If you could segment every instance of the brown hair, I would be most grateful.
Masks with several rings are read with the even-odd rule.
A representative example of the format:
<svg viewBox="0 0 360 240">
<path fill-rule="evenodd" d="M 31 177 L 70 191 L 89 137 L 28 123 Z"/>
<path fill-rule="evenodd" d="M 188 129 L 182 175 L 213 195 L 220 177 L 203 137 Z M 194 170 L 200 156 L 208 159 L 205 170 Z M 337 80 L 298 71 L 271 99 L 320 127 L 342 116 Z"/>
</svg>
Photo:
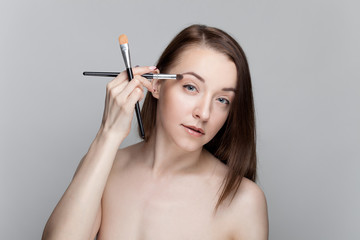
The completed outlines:
<svg viewBox="0 0 360 240">
<path fill-rule="evenodd" d="M 215 210 L 232 193 L 230 204 L 240 185 L 242 178 L 245 177 L 255 182 L 256 178 L 256 140 L 255 121 L 254 106 L 250 73 L 247 61 L 245 54 L 240 46 L 230 35 L 219 29 L 202 25 L 191 25 L 180 32 L 169 44 L 160 57 L 156 66 L 162 73 L 166 73 L 176 62 L 179 56 L 187 47 L 197 45 L 208 47 L 226 55 L 233 61 L 236 66 L 237 72 L 237 80 L 236 93 L 227 119 L 223 126 L 212 140 L 203 147 L 228 166 L 229 170 L 223 181 L 221 194 L 216 205 Z M 145 141 L 148 141 L 156 124 L 156 118 L 157 100 L 148 91 L 142 109 L 141 114 L 146 132 Z"/>
</svg>

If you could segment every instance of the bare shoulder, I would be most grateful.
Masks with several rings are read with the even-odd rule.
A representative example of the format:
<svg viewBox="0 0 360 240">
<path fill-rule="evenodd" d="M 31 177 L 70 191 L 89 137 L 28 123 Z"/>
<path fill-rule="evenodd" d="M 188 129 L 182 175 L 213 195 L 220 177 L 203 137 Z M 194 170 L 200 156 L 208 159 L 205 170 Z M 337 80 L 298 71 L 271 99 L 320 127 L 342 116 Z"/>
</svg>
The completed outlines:
<svg viewBox="0 0 360 240">
<path fill-rule="evenodd" d="M 242 181 L 238 191 L 235 196 L 231 205 L 232 210 L 230 217 L 233 224 L 233 231 L 234 239 L 254 239 L 263 240 L 268 239 L 268 219 L 267 204 L 265 195 L 261 188 L 254 182 L 244 177 Z"/>
<path fill-rule="evenodd" d="M 225 209 L 227 226 L 230 226 L 230 234 L 233 240 L 249 239 L 254 240 L 264 240 L 268 239 L 268 217 L 266 197 L 262 189 L 254 182 L 247 178 L 243 177 L 240 185 L 230 205 Z M 215 161 L 217 164 L 216 170 L 212 176 L 218 179 L 224 180 L 230 168 L 218 159 L 210 154 L 207 155 L 208 159 Z M 224 206 L 227 206 L 226 202 Z"/>
<path fill-rule="evenodd" d="M 254 205 L 256 205 L 256 207 L 260 207 L 258 206 L 266 204 L 266 200 L 265 195 L 261 188 L 254 182 L 245 177 L 243 177 L 239 190 L 237 194 L 237 199 L 240 203 L 244 203 Z"/>
</svg>

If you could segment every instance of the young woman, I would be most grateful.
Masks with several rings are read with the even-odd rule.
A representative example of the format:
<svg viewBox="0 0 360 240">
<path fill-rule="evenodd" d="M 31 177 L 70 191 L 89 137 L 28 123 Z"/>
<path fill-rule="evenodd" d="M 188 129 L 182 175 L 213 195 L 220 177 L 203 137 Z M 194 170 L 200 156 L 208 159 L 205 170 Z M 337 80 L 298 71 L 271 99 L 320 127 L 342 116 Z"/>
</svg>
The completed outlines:
<svg viewBox="0 0 360 240">
<path fill-rule="evenodd" d="M 87 153 L 81 161 L 71 183 L 51 215 L 44 229 L 43 239 L 94 239 L 98 233 L 98 240 L 117 239 L 154 239 L 158 240 L 191 239 L 251 239 L 262 240 L 268 238 L 268 222 L 266 201 L 262 190 L 255 184 L 256 170 L 255 123 L 251 81 L 247 61 L 244 53 L 236 41 L 222 30 L 202 25 L 192 25 L 182 31 L 173 39 L 160 58 L 156 67 L 138 67 L 133 69 L 135 77 L 132 81 L 128 81 L 126 72 L 122 72 L 113 80 L 107 84 L 105 107 L 101 126 Z M 134 113 L 134 105 L 144 97 L 143 92 L 144 87 L 148 92 L 141 111 L 146 135 L 144 141 L 123 149 L 117 149 L 130 131 L 130 126 Z M 183 80 L 148 80 L 139 76 L 148 72 L 158 73 L 183 74 Z"/>
</svg>

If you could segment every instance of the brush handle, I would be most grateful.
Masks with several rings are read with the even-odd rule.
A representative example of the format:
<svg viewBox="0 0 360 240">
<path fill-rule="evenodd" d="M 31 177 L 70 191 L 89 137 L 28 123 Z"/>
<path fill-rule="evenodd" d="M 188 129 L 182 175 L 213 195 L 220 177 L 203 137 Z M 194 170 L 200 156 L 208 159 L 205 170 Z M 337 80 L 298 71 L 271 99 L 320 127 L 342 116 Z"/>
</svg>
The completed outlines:
<svg viewBox="0 0 360 240">
<path fill-rule="evenodd" d="M 143 126 L 140 111 L 140 107 L 138 101 L 135 105 L 135 110 L 139 127 L 141 135 L 141 136 L 144 140 L 145 136 L 144 128 Z M 114 77 L 118 76 L 119 72 L 83 72 L 83 75 L 86 76 L 97 76 L 110 77 Z M 133 73 L 131 68 L 126 68 L 129 81 L 131 81 L 133 78 Z"/>
<path fill-rule="evenodd" d="M 119 75 L 121 73 L 119 72 L 90 72 L 86 71 L 82 73 L 84 74 L 82 75 L 87 76 L 93 76 L 108 77 L 115 77 Z"/>
<path fill-rule="evenodd" d="M 136 102 L 135 106 L 135 110 L 137 118 L 138 124 L 140 131 L 142 139 L 146 138 L 145 137 L 145 134 L 140 111 L 139 102 Z M 126 70 L 127 72 L 129 81 L 130 81 L 134 78 L 133 75 L 132 68 L 127 68 Z"/>
<path fill-rule="evenodd" d="M 148 73 L 141 75 L 141 76 L 147 79 L 182 79 L 182 75 L 180 74 L 157 74 Z M 84 77 L 85 76 L 91 76 L 110 77 L 114 77 L 119 76 L 117 75 L 121 73 L 119 72 L 90 72 L 87 71 L 83 72 Z"/>
</svg>

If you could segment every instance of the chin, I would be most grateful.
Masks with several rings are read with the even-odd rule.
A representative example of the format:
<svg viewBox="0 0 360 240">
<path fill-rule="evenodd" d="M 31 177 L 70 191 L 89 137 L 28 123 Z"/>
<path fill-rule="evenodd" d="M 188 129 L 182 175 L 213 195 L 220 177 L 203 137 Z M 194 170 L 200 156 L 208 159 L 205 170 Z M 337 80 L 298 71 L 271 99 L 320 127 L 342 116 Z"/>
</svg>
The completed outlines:
<svg viewBox="0 0 360 240">
<path fill-rule="evenodd" d="M 172 138 L 173 141 L 176 146 L 181 149 L 187 152 L 193 152 L 203 148 L 203 147 L 208 141 L 209 140 L 204 138 L 205 136 L 201 137 L 204 139 L 198 138 L 196 138 L 191 136 L 187 136 L 183 134 L 174 134 Z"/>
<path fill-rule="evenodd" d="M 185 131 L 183 126 L 180 126 L 183 124 L 173 124 L 169 125 L 165 123 L 162 127 L 162 131 L 165 137 L 166 141 L 170 141 L 168 143 L 172 142 L 172 144 L 176 146 L 181 150 L 185 152 L 194 152 L 202 149 L 205 144 L 211 140 L 210 138 L 209 140 L 207 135 L 204 135 L 200 137 L 193 136 L 188 133 Z"/>
<path fill-rule="evenodd" d="M 174 143 L 181 149 L 187 152 L 194 152 L 200 149 L 202 149 L 203 145 L 201 144 L 190 141 L 186 141 L 184 138 L 185 141 L 178 141 Z"/>
</svg>

